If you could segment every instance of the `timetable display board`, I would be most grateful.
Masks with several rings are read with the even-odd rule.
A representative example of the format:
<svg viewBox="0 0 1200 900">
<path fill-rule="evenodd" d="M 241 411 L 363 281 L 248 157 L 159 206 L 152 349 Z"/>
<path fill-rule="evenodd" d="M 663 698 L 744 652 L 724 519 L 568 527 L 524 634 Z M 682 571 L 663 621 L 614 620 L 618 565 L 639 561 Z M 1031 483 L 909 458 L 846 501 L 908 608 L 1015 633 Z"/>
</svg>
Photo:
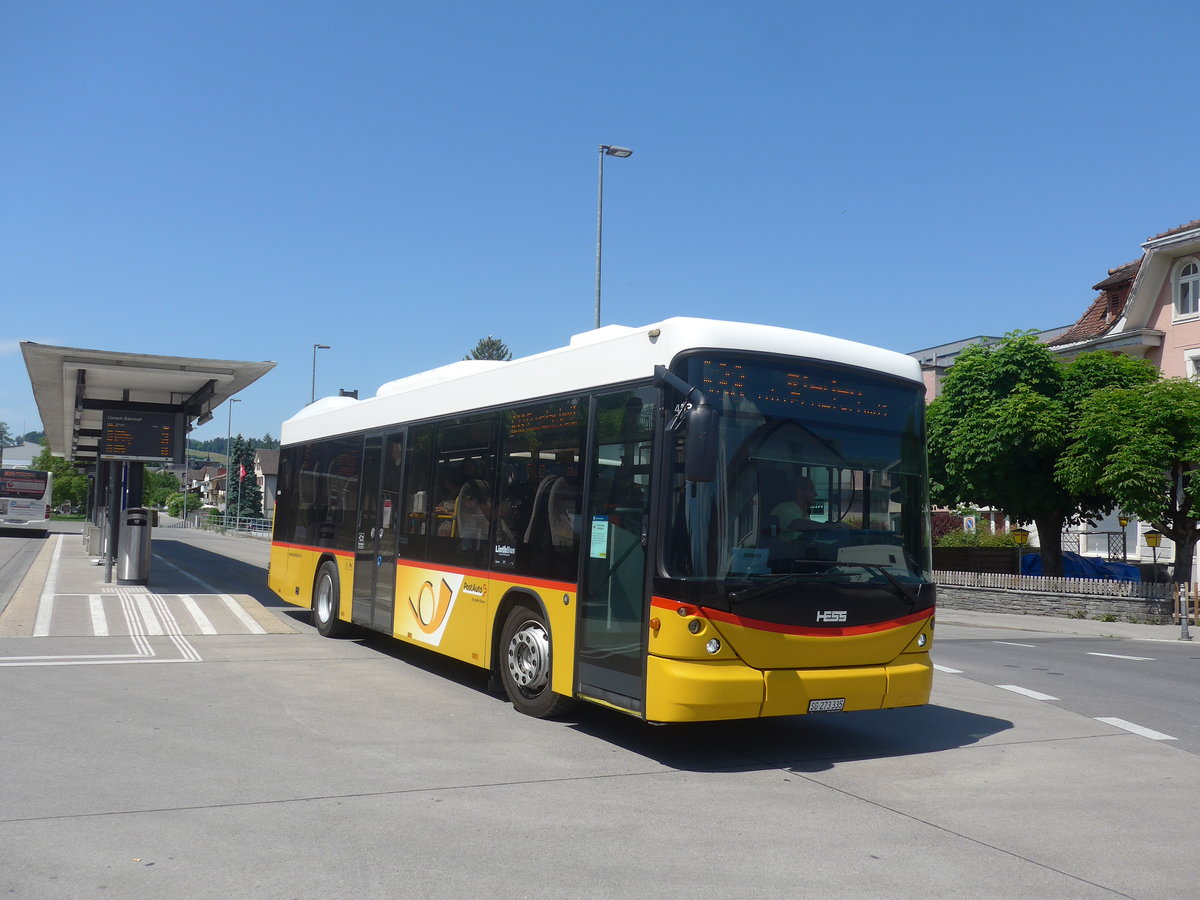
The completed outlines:
<svg viewBox="0 0 1200 900">
<path fill-rule="evenodd" d="M 184 423 L 182 414 L 151 412 L 129 412 L 104 410 L 102 417 L 102 432 L 99 449 L 100 459 L 154 462 L 180 462 L 182 458 Z"/>
</svg>

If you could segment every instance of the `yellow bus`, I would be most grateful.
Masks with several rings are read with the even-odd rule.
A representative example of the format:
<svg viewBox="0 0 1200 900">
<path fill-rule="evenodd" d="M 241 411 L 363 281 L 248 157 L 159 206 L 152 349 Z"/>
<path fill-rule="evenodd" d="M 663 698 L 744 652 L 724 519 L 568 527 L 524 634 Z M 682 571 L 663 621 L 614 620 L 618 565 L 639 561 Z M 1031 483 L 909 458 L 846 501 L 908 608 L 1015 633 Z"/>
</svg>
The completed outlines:
<svg viewBox="0 0 1200 900">
<path fill-rule="evenodd" d="M 918 363 L 908 356 L 826 336 L 747 323 L 675 318 L 644 327 L 609 326 L 574 337 L 568 347 L 509 361 L 464 361 L 385 384 L 371 398 L 333 397 L 316 401 L 283 424 L 269 587 L 287 602 L 312 609 L 316 629 L 331 638 L 364 627 L 480 667 L 523 714 L 552 717 L 577 700 L 598 703 L 658 724 L 912 706 L 929 702 L 935 593 L 931 577 L 923 389 Z"/>
</svg>

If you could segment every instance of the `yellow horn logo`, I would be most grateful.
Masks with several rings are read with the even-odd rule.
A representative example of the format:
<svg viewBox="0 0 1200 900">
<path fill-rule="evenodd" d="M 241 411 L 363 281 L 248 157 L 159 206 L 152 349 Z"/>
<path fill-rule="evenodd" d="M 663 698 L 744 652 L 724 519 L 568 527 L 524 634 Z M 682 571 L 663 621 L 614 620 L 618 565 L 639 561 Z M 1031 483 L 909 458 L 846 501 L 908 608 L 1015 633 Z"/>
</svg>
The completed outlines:
<svg viewBox="0 0 1200 900">
<path fill-rule="evenodd" d="M 434 634 L 442 625 L 448 613 L 454 590 L 442 579 L 439 594 L 435 599 L 433 584 L 428 581 L 423 583 L 415 603 L 410 595 L 409 602 L 421 631 L 430 635 Z"/>
</svg>

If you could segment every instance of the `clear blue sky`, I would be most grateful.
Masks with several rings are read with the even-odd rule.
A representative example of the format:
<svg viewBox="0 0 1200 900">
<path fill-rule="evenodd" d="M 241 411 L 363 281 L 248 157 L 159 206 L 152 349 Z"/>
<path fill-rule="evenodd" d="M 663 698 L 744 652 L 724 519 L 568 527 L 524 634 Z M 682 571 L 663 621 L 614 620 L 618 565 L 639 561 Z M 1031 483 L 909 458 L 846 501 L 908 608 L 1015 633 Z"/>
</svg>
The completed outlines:
<svg viewBox="0 0 1200 900">
<path fill-rule="evenodd" d="M 605 164 L 604 322 L 639 325 L 676 315 L 739 319 L 818 331 L 907 352 L 969 336 L 1069 324 L 1081 314 L 1108 268 L 1136 258 L 1145 237 L 1198 217 L 1195 2 L 653 2 L 129 2 L 38 2 L 0 4 L 0 418 L 17 433 L 41 427 L 17 341 L 109 350 L 278 362 L 233 411 L 234 432 L 269 434 L 309 400 L 313 343 L 332 345 L 318 357 L 318 395 L 360 389 L 462 358 L 483 335 L 497 335 L 519 356 L 560 346 L 593 322 L 598 144 L 627 145 L 635 155 Z M 225 436 L 225 409 L 192 437 Z"/>
</svg>

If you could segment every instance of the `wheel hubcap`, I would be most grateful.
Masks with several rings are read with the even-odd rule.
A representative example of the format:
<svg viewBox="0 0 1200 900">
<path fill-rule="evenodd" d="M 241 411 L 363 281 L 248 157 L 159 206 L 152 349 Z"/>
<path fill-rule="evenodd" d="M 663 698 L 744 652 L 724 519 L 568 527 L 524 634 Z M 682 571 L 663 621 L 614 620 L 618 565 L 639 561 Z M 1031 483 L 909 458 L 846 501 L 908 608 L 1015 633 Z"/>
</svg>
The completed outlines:
<svg viewBox="0 0 1200 900">
<path fill-rule="evenodd" d="M 550 672 L 550 644 L 547 632 L 539 623 L 529 622 L 519 629 L 510 642 L 507 652 L 507 660 L 508 670 L 514 682 L 525 692 L 533 694 L 541 691 L 548 685 Z"/>
<path fill-rule="evenodd" d="M 331 601 L 332 593 L 331 584 L 328 578 L 322 578 L 318 587 L 317 602 L 317 616 L 322 621 L 328 621 L 331 615 L 332 599 Z"/>
</svg>

